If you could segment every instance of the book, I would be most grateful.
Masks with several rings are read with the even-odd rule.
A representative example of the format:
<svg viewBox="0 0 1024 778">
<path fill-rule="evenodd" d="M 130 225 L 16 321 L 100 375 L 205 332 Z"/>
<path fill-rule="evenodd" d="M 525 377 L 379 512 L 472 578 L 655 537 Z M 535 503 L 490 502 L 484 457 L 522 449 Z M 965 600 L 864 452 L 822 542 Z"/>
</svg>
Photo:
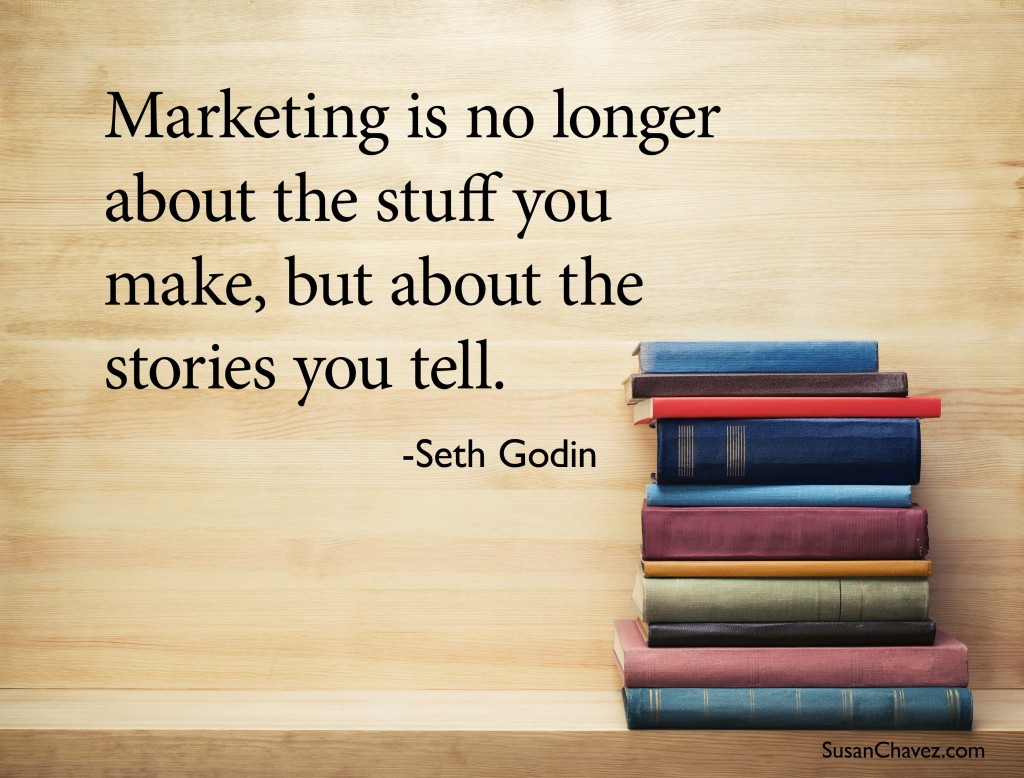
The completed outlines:
<svg viewBox="0 0 1024 778">
<path fill-rule="evenodd" d="M 691 396 L 885 396 L 900 397 L 909 395 L 908 381 L 906 372 L 861 372 L 857 373 L 643 373 L 633 374 L 623 382 L 628 405 L 645 398 Z"/>
<path fill-rule="evenodd" d="M 855 372 L 878 372 L 878 347 L 875 341 L 752 341 L 719 342 L 643 341 L 633 350 L 639 359 L 640 373 L 789 373 L 812 372 L 846 373 Z"/>
<path fill-rule="evenodd" d="M 656 623 L 636 622 L 649 647 L 752 646 L 850 646 L 933 645 L 936 633 L 935 622 L 930 620 L 910 621 L 790 622 L 749 623 L 735 622 Z"/>
<path fill-rule="evenodd" d="M 752 578 L 763 577 L 778 578 L 783 577 L 794 578 L 917 577 L 931 576 L 932 564 L 930 560 L 695 560 L 641 560 L 641 568 L 645 577 L 664 578 L 684 577 L 695 578 Z"/>
<path fill-rule="evenodd" d="M 785 418 L 732 420 L 727 419 L 661 420 L 657 423 L 657 458 L 656 483 L 664 484 L 917 484 L 920 476 L 920 421 L 915 418 Z"/>
<path fill-rule="evenodd" d="M 850 621 L 924 620 L 928 618 L 929 578 L 645 578 L 638 566 L 632 597 L 633 604 L 640 618 L 648 623 L 679 622 Z"/>
<path fill-rule="evenodd" d="M 911 485 L 832 484 L 741 485 L 667 485 L 651 483 L 646 486 L 646 503 L 658 507 L 716 506 L 731 507 L 876 507 L 909 508 L 911 504 Z"/>
<path fill-rule="evenodd" d="M 939 630 L 933 645 L 877 646 L 721 647 L 656 648 L 647 646 L 635 620 L 623 619 L 614 621 L 614 650 L 625 687 L 719 687 L 734 688 L 789 687 L 966 686 L 968 682 L 968 658 L 966 645 Z"/>
<path fill-rule="evenodd" d="M 741 419 L 776 418 L 812 418 L 819 417 L 842 418 L 939 418 L 941 411 L 941 399 L 937 397 L 725 397 L 703 396 L 699 397 L 661 397 L 642 400 L 633 405 L 634 424 L 645 424 L 657 419 L 698 418 Z"/>
<path fill-rule="evenodd" d="M 641 688 L 623 688 L 623 695 L 627 724 L 630 729 L 836 729 L 970 730 L 973 718 L 973 699 L 969 689 L 957 687 L 799 688 Z"/>
<path fill-rule="evenodd" d="M 668 559 L 842 559 L 857 560 L 886 559 L 922 559 L 928 554 L 927 512 L 923 507 L 895 508 L 821 507 L 667 507 L 650 505 L 645 501 L 641 510 L 642 556 L 645 560 Z"/>
</svg>

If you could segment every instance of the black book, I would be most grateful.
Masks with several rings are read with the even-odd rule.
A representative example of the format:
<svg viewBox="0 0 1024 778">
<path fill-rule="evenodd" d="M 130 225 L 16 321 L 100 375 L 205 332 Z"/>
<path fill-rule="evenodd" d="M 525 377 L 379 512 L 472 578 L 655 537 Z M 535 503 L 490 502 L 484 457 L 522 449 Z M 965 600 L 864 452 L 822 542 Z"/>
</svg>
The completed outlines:
<svg viewBox="0 0 1024 778">
<path fill-rule="evenodd" d="M 701 374 L 679 373 L 645 373 L 631 375 L 624 383 L 627 402 L 631 404 L 643 399 L 658 397 L 717 396 L 908 396 L 907 374 L 903 372 L 863 372 L 859 373 L 709 373 Z"/>
<path fill-rule="evenodd" d="M 816 622 L 734 623 L 659 623 L 651 624 L 638 620 L 641 633 L 650 647 L 728 647 L 863 646 L 928 645 L 934 644 L 936 626 L 933 620 L 907 621 Z"/>
</svg>

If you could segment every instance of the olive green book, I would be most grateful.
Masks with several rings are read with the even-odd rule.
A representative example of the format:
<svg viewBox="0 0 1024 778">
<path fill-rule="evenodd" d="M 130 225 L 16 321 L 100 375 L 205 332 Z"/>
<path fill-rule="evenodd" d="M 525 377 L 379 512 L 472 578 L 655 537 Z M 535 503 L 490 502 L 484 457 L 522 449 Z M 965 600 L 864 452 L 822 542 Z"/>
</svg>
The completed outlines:
<svg viewBox="0 0 1024 778">
<path fill-rule="evenodd" d="M 912 577 L 834 578 L 645 578 L 639 569 L 631 598 L 640 618 L 650 623 L 709 622 L 867 621 L 907 621 L 928 619 L 929 579 Z"/>
</svg>

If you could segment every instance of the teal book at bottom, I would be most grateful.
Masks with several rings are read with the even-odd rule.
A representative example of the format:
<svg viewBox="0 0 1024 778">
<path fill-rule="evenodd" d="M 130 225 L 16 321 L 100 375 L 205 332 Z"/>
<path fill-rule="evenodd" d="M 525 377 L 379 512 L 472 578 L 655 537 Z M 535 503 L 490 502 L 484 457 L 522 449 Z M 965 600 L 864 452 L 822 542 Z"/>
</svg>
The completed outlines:
<svg viewBox="0 0 1024 778">
<path fill-rule="evenodd" d="M 843 729 L 971 730 L 973 715 L 973 701 L 970 689 L 937 687 L 868 688 L 623 688 L 627 724 L 630 729 Z"/>
</svg>

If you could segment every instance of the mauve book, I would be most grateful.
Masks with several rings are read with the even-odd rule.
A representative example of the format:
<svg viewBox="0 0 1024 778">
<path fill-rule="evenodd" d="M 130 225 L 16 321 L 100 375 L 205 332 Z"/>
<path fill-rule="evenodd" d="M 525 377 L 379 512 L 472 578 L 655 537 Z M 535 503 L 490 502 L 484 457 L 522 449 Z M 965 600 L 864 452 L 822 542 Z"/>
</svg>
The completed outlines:
<svg viewBox="0 0 1024 778">
<path fill-rule="evenodd" d="M 625 687 L 693 687 L 748 688 L 771 687 L 882 687 L 886 686 L 933 687 L 962 687 L 968 684 L 967 648 L 963 643 L 941 631 L 937 632 L 934 644 L 929 646 L 845 646 L 689 648 L 649 648 L 634 619 L 615 620 L 615 651 Z"/>
<path fill-rule="evenodd" d="M 880 560 L 923 559 L 928 553 L 927 511 L 918 505 L 907 508 L 809 507 L 662 507 L 648 505 L 645 500 L 642 509 L 642 557 L 649 560 Z"/>
</svg>

